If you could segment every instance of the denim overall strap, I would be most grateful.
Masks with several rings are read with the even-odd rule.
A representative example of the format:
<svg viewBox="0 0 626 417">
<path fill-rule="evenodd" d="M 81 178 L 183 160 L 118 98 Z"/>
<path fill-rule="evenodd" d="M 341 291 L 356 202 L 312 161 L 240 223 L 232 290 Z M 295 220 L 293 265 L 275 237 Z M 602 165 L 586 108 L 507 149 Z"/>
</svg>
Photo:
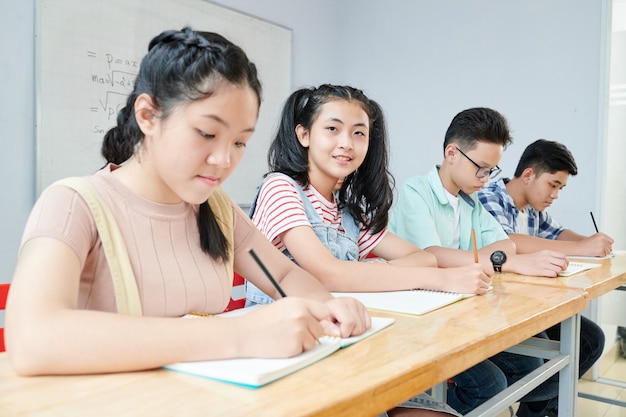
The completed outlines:
<svg viewBox="0 0 626 417">
<path fill-rule="evenodd" d="M 324 223 L 322 218 L 316 211 L 304 192 L 301 186 L 294 180 L 286 175 L 277 173 L 271 175 L 280 175 L 286 179 L 294 185 L 303 203 L 306 215 L 315 234 L 320 240 L 337 259 L 358 261 L 359 251 L 358 243 L 359 233 L 359 226 L 349 213 L 345 210 L 342 211 L 342 225 L 344 232 L 340 231 L 331 225 Z M 264 293 L 251 283 L 246 282 L 246 306 L 257 304 L 267 304 L 274 300 Z M 252 216 L 256 208 L 256 203 L 259 193 L 268 177 L 267 177 L 258 189 L 251 205 L 249 215 Z M 285 248 L 283 253 L 295 262 L 289 251 Z"/>
<path fill-rule="evenodd" d="M 338 229 L 324 222 L 322 218 L 316 211 L 300 185 L 291 178 L 286 177 L 293 183 L 297 191 L 304 206 L 306 215 L 315 234 L 326 247 L 337 259 L 344 260 L 358 261 L 359 249 L 358 244 L 359 232 L 359 228 L 352 216 L 346 211 L 342 211 L 342 225 L 344 232 L 339 231 Z M 288 250 L 284 248 L 283 253 L 295 262 Z"/>
</svg>

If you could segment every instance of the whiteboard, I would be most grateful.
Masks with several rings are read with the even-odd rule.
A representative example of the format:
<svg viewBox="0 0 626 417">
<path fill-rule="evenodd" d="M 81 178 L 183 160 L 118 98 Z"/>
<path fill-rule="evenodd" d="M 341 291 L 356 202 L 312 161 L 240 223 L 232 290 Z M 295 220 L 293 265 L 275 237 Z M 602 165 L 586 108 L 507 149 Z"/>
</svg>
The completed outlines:
<svg viewBox="0 0 626 417">
<path fill-rule="evenodd" d="M 36 16 L 36 124 L 37 158 L 36 189 L 37 195 L 50 184 L 60 178 L 94 173 L 106 163 L 99 153 L 104 132 L 116 124 L 116 114 L 125 104 L 127 95 L 131 92 L 141 59 L 147 53 L 149 41 L 162 31 L 190 26 L 195 30 L 218 32 L 242 48 L 256 65 L 263 88 L 263 100 L 256 130 L 237 169 L 224 185 L 231 198 L 240 205 L 249 205 L 267 167 L 267 150 L 277 124 L 283 102 L 288 97 L 291 87 L 291 30 L 202 0 L 37 0 Z"/>
</svg>

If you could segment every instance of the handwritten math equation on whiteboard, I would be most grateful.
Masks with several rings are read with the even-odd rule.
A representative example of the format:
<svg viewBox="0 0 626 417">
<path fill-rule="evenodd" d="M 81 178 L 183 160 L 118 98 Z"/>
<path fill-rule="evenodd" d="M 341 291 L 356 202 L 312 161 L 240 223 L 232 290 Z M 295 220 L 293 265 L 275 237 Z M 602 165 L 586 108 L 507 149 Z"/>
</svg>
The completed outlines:
<svg viewBox="0 0 626 417">
<path fill-rule="evenodd" d="M 118 112 L 125 106 L 128 95 L 132 92 L 137 74 L 139 70 L 140 61 L 133 58 L 116 56 L 111 53 L 98 53 L 97 51 L 87 50 L 86 55 L 90 62 L 92 70 L 89 75 L 91 82 L 96 86 L 101 87 L 100 95 L 91 99 L 89 111 L 96 116 L 91 133 L 103 136 L 107 130 L 115 125 Z"/>
</svg>

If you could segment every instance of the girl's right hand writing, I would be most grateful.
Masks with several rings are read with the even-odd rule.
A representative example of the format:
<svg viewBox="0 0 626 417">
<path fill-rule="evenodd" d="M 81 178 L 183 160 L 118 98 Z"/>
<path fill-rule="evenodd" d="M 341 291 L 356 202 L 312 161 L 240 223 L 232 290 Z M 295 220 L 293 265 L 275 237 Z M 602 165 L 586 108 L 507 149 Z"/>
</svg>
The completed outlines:
<svg viewBox="0 0 626 417">
<path fill-rule="evenodd" d="M 295 297 L 287 297 L 270 304 L 261 307 L 252 312 L 233 319 L 242 321 L 240 328 L 242 339 L 238 356 L 245 357 L 281 358 L 294 356 L 315 347 L 320 337 L 324 336 L 324 330 L 320 322 L 330 317 L 330 310 L 325 304 L 317 301 Z"/>
</svg>

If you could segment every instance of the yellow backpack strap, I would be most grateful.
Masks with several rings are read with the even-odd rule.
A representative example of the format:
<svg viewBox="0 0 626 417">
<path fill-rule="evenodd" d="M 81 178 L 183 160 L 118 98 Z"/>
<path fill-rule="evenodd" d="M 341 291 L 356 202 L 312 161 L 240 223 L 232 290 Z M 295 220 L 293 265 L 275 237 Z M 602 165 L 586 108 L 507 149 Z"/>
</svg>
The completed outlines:
<svg viewBox="0 0 626 417">
<path fill-rule="evenodd" d="M 102 201 L 98 192 L 91 183 L 82 178 L 72 177 L 57 181 L 52 185 L 63 185 L 71 188 L 78 192 L 87 204 L 90 209 L 96 225 L 111 274 L 115 293 L 117 312 L 121 314 L 141 316 L 142 312 L 138 289 L 125 244 L 118 226 L 110 210 Z"/>
<path fill-rule="evenodd" d="M 229 260 L 224 263 L 227 273 L 232 286 L 233 270 L 234 246 L 233 213 L 230 199 L 222 187 L 219 187 L 211 194 L 208 200 L 209 205 L 215 217 L 222 232 L 227 240 L 227 245 Z"/>
</svg>

